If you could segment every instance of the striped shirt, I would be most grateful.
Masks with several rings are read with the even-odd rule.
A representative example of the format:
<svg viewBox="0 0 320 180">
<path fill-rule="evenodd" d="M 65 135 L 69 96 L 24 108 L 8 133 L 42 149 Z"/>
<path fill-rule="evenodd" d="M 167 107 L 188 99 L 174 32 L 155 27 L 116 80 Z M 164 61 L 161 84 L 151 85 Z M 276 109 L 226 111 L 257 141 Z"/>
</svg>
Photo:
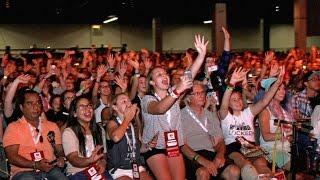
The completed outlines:
<svg viewBox="0 0 320 180">
<path fill-rule="evenodd" d="M 148 107 L 151 102 L 158 101 L 156 97 L 151 95 L 148 95 L 144 96 L 141 102 L 141 108 L 144 125 L 142 140 L 143 143 L 147 143 L 151 141 L 154 136 L 159 132 L 158 139 L 156 147 L 158 149 L 166 149 L 164 137 L 164 132 L 172 131 L 173 130 L 177 130 L 178 140 L 179 146 L 180 146 L 184 145 L 183 136 L 183 132 L 181 122 L 181 114 L 179 104 L 179 100 L 174 103 L 170 108 L 168 111 L 170 111 L 170 116 L 169 114 L 170 122 L 170 126 L 167 119 L 168 115 L 168 113 L 160 115 L 154 115 L 149 113 L 147 109 L 148 109 Z"/>
</svg>

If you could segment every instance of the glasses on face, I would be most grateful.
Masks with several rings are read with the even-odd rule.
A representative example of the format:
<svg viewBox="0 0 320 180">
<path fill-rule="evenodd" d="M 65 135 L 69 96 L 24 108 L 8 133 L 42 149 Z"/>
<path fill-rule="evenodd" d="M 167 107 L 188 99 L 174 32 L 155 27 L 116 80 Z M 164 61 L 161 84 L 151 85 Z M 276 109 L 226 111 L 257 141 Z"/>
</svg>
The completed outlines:
<svg viewBox="0 0 320 180">
<path fill-rule="evenodd" d="M 198 91 L 200 92 L 195 92 L 191 93 L 191 95 L 200 96 L 205 94 L 205 91 Z"/>
<path fill-rule="evenodd" d="M 82 110 L 88 108 L 92 109 L 93 108 L 92 104 L 89 104 L 87 105 L 82 104 L 77 107 Z"/>
</svg>

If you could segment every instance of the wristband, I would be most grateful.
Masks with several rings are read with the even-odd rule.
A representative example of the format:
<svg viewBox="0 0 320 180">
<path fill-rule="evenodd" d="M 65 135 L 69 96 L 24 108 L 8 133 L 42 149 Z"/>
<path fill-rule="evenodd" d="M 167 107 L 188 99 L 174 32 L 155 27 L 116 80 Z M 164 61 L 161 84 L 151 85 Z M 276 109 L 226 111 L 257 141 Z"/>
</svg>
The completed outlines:
<svg viewBox="0 0 320 180">
<path fill-rule="evenodd" d="M 177 96 L 180 96 L 180 92 L 179 94 L 178 92 L 175 88 L 172 92 Z"/>
<path fill-rule="evenodd" d="M 227 90 L 233 91 L 234 89 L 234 87 L 227 86 L 227 87 L 226 91 Z"/>
<path fill-rule="evenodd" d="M 196 154 L 193 158 L 194 161 L 197 161 L 200 156 L 199 154 Z"/>
<path fill-rule="evenodd" d="M 180 96 L 178 96 L 172 91 L 170 91 L 169 94 L 172 98 L 176 99 Z"/>
</svg>

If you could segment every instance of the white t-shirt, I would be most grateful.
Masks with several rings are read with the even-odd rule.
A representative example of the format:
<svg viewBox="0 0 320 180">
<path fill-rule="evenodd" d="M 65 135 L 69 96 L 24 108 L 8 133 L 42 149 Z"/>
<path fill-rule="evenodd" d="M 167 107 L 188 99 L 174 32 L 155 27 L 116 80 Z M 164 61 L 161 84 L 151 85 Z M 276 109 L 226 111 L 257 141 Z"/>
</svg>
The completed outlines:
<svg viewBox="0 0 320 180">
<path fill-rule="evenodd" d="M 71 153 L 74 152 L 78 152 L 78 154 L 81 158 L 83 156 L 80 154 L 79 145 L 79 141 L 77 137 L 71 128 L 67 128 L 63 131 L 62 138 L 62 143 L 65 155 L 67 156 Z M 86 148 L 85 146 L 86 152 L 86 157 L 90 157 L 94 148 L 94 144 L 92 135 L 87 135 L 85 136 L 86 140 Z M 68 161 L 67 163 L 67 173 L 68 175 L 72 174 L 72 175 L 85 169 L 86 168 L 79 168 L 72 166 Z"/>
<path fill-rule="evenodd" d="M 102 110 L 106 107 L 108 107 L 101 101 L 103 100 L 99 99 L 100 103 L 100 104 L 94 111 L 96 122 L 97 123 L 101 123 L 102 121 L 102 117 L 101 116 Z"/>
<path fill-rule="evenodd" d="M 254 122 L 253 124 L 254 117 L 250 109 L 250 107 L 249 107 L 244 110 L 240 112 L 242 113 L 238 116 L 232 115 L 229 111 L 226 117 L 221 121 L 221 125 L 223 133 L 224 139 L 226 145 L 236 142 L 236 137 L 241 137 L 241 136 L 248 140 L 248 141 L 255 142 Z"/>
</svg>

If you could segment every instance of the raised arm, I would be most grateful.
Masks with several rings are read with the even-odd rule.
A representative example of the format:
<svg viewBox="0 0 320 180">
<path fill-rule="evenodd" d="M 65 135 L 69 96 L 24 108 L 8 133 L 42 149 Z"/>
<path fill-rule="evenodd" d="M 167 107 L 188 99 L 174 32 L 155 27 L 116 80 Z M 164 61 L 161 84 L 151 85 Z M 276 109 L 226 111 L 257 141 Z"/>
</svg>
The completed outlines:
<svg viewBox="0 0 320 180">
<path fill-rule="evenodd" d="M 100 65 L 99 67 L 98 65 L 97 72 L 97 76 L 92 92 L 92 100 L 95 106 L 98 104 L 98 92 L 100 81 L 102 76 L 106 73 L 107 69 L 105 65 Z"/>
<path fill-rule="evenodd" d="M 132 78 L 132 83 L 129 96 L 130 100 L 133 100 L 136 95 L 138 86 L 138 79 L 140 75 L 139 70 L 139 62 L 137 61 L 132 60 L 128 60 L 128 64 L 132 66 L 134 68 L 135 72 L 134 76 Z"/>
<path fill-rule="evenodd" d="M 264 97 L 259 101 L 257 103 L 250 107 L 252 114 L 255 116 L 263 110 L 269 103 L 277 91 L 279 87 L 282 83 L 285 72 L 285 68 L 283 67 L 280 68 L 280 73 L 277 80 L 266 93 Z"/>
<path fill-rule="evenodd" d="M 228 112 L 230 96 L 231 96 L 233 89 L 235 86 L 235 84 L 244 80 L 246 75 L 246 73 L 248 72 L 241 68 L 237 69 L 235 69 L 232 75 L 231 79 L 229 83 L 229 85 L 224 94 L 223 97 L 219 112 L 220 119 L 223 120 L 227 116 Z"/>
<path fill-rule="evenodd" d="M 123 121 L 119 126 L 113 121 L 109 121 L 107 125 L 107 131 L 111 140 L 116 143 L 117 143 L 122 139 L 125 134 L 128 127 L 132 120 L 133 120 L 137 110 L 137 105 L 135 104 L 131 106 L 126 108 Z M 117 110 L 117 109 L 114 105 L 113 108 L 116 112 Z"/>
<path fill-rule="evenodd" d="M 15 79 L 8 90 L 7 91 L 5 98 L 4 107 L 4 113 L 5 117 L 10 117 L 12 115 L 13 111 L 13 102 L 12 102 L 17 90 L 19 84 L 22 83 L 28 83 L 29 79 L 30 81 L 30 76 L 28 75 L 21 75 Z"/>
<path fill-rule="evenodd" d="M 203 36 L 202 39 L 200 35 L 196 35 L 194 45 L 197 50 L 198 54 L 197 58 L 195 60 L 190 69 L 192 73 L 192 78 L 194 79 L 198 72 L 204 60 L 206 53 L 206 49 L 209 42 L 207 40 L 206 43 Z"/>
<path fill-rule="evenodd" d="M 147 108 L 148 112 L 155 115 L 165 114 L 176 101 L 178 99 L 178 95 L 177 97 L 175 97 L 171 95 L 167 95 L 166 97 L 159 101 L 150 102 L 150 103 Z M 192 80 L 185 76 L 182 76 L 180 81 L 177 85 L 175 89 L 176 90 L 175 92 L 180 95 L 186 90 L 192 87 Z M 174 92 L 173 94 L 175 94 Z"/>
</svg>

